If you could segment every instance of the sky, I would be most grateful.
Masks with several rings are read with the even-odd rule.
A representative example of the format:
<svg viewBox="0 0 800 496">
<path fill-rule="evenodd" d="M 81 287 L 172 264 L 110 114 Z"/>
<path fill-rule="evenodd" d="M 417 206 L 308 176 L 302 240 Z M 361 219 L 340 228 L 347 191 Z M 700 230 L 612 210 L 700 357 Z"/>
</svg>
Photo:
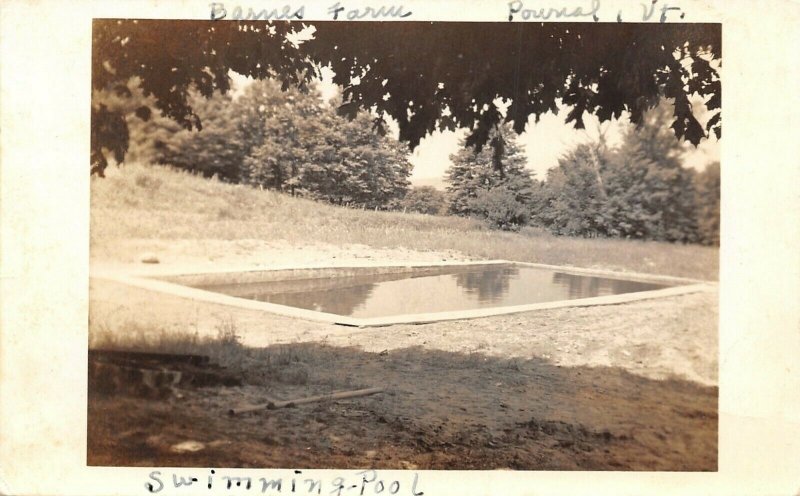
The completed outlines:
<svg viewBox="0 0 800 496">
<path fill-rule="evenodd" d="M 548 169 L 558 165 L 558 159 L 579 144 L 596 140 L 601 129 L 605 131 L 606 141 L 612 147 L 619 143 L 627 118 L 624 113 L 619 120 L 605 122 L 600 128 L 598 119 L 592 115 L 584 114 L 586 129 L 578 130 L 565 122 L 571 107 L 563 107 L 558 114 L 543 114 L 538 123 L 532 115 L 518 141 L 524 148 L 528 162 L 527 166 L 534 174 L 534 179 L 545 180 Z M 410 155 L 409 160 L 414 167 L 410 179 L 413 186 L 429 185 L 443 190 L 445 185 L 443 179 L 450 162 L 449 156 L 457 151 L 459 139 L 467 134 L 466 128 L 455 131 L 435 132 L 425 137 Z M 708 163 L 721 160 L 719 142 L 714 136 L 703 140 L 697 148 L 689 144 L 684 159 L 684 166 L 702 170 Z M 332 82 L 332 71 L 323 67 L 322 78 L 318 86 L 324 100 L 328 100 L 340 91 Z M 703 126 L 709 117 L 701 99 L 695 99 L 692 104 L 696 116 Z M 235 73 L 231 73 L 235 93 L 240 91 L 253 81 Z M 389 120 L 389 131 L 398 136 L 397 124 Z"/>
</svg>

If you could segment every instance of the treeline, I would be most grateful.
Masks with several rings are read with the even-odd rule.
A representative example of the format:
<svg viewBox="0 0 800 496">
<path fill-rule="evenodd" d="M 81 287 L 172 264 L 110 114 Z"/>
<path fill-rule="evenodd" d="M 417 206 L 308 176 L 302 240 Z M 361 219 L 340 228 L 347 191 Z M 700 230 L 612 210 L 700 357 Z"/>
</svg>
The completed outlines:
<svg viewBox="0 0 800 496">
<path fill-rule="evenodd" d="M 711 244 L 719 244 L 720 174 L 718 162 L 699 173 L 682 165 L 685 149 L 669 128 L 672 117 L 671 105 L 663 103 L 648 113 L 641 127 L 628 126 L 618 147 L 608 147 L 603 140 L 579 145 L 564 155 L 541 182 L 526 167 L 528 160 L 511 125 L 505 124 L 492 129 L 487 144 L 478 153 L 463 140 L 446 173 L 446 192 L 428 186 L 411 188 L 408 179 L 411 172 L 407 146 L 378 132 L 371 114 L 359 112 L 353 120 L 337 115 L 336 103 L 325 102 L 313 87 L 305 93 L 293 87 L 283 91 L 274 80 L 252 82 L 238 98 L 220 94 L 192 96 L 191 105 L 202 123 L 202 131 L 190 131 L 180 128 L 173 120 L 154 115 L 143 115 L 138 105 L 151 104 L 135 80 L 115 93 L 94 96 L 112 111 L 127 105 L 130 146 L 127 159 L 175 166 L 229 182 L 246 184 L 346 206 L 440 215 L 455 215 L 482 218 L 493 228 L 515 231 L 527 225 L 541 227 L 559 235 L 590 237 L 613 237 Z"/>
<path fill-rule="evenodd" d="M 494 227 L 515 231 L 525 225 L 541 226 L 556 234 L 586 237 L 614 237 L 708 244 L 719 244 L 720 186 L 719 163 L 710 164 L 700 173 L 681 164 L 685 150 L 668 128 L 672 113 L 668 104 L 663 103 L 649 112 L 641 128 L 629 127 L 624 133 L 621 144 L 614 148 L 607 147 L 602 137 L 597 143 L 580 144 L 563 156 L 556 167 L 550 169 L 544 181 L 536 181 L 524 166 L 527 160 L 517 142 L 517 136 L 508 124 L 495 129 L 491 139 L 503 141 L 502 152 L 498 157 L 495 148 L 487 147 L 477 154 L 462 142 L 462 149 L 450 157 L 452 164 L 447 173 L 448 212 L 457 215 L 482 217 Z"/>
<path fill-rule="evenodd" d="M 145 121 L 132 114 L 128 122 L 131 133 L 129 159 L 174 166 L 233 183 L 241 183 L 341 205 L 365 208 L 397 209 L 409 188 L 408 178 L 411 172 L 407 146 L 388 136 L 381 135 L 374 128 L 374 119 L 367 113 L 359 113 L 353 120 L 337 115 L 336 106 L 324 101 L 314 87 L 305 93 L 293 87 L 283 91 L 274 80 L 252 82 L 238 98 L 215 93 L 208 98 L 193 94 L 190 104 L 202 123 L 201 131 L 181 130 L 172 120 L 156 116 Z"/>
</svg>

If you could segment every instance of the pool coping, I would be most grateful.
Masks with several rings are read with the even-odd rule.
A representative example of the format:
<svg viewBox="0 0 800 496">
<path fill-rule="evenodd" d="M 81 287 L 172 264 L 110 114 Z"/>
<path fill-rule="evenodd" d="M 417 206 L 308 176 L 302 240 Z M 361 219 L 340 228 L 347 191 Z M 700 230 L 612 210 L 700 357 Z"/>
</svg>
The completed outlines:
<svg viewBox="0 0 800 496">
<path fill-rule="evenodd" d="M 161 270 L 142 270 L 123 273 L 117 272 L 103 272 L 91 274 L 92 278 L 105 279 L 148 290 L 194 300 L 231 306 L 246 309 L 263 311 L 283 316 L 354 327 L 375 327 L 399 324 L 416 324 L 478 318 L 568 307 L 582 307 L 617 304 L 712 290 L 717 283 L 688 278 L 553 265 L 506 260 L 460 261 L 387 264 L 351 264 L 339 266 L 324 265 L 292 266 L 238 270 L 227 268 L 196 273 L 171 273 Z M 663 282 L 681 285 L 654 290 L 569 300 L 490 308 L 367 318 L 357 318 L 235 297 L 170 282 L 158 278 L 177 278 L 183 276 L 221 275 L 245 272 L 273 272 L 290 270 L 403 268 L 409 270 L 420 268 L 479 265 L 491 265 L 495 264 L 513 264 L 582 275 L 597 275 L 646 282 Z"/>
</svg>

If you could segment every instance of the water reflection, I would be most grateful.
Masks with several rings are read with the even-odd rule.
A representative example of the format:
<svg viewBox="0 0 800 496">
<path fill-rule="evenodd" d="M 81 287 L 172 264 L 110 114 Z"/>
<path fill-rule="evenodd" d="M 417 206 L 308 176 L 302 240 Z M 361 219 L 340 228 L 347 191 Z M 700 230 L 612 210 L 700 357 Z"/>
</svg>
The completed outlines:
<svg viewBox="0 0 800 496">
<path fill-rule="evenodd" d="M 468 272 L 455 275 L 456 284 L 460 287 L 464 289 L 467 294 L 472 295 L 476 295 L 480 302 L 495 302 L 501 300 L 509 291 L 511 278 L 519 275 L 519 269 L 515 267 L 507 267 L 485 269 L 479 272 Z"/>
<path fill-rule="evenodd" d="M 663 288 L 665 285 L 626 280 L 605 278 L 582 275 L 578 275 L 559 272 L 555 272 L 552 279 L 553 283 L 567 289 L 567 293 L 568 299 L 572 299 L 619 294 L 651 290 Z"/>
<path fill-rule="evenodd" d="M 340 315 L 352 315 L 359 306 L 363 306 L 375 289 L 376 284 L 361 284 L 353 286 L 348 286 L 344 288 L 336 288 L 312 290 L 301 293 L 283 293 L 267 295 L 262 295 L 262 301 Z"/>
<path fill-rule="evenodd" d="M 233 296 L 335 314 L 363 318 L 453 311 L 502 306 L 510 306 L 652 290 L 664 287 L 664 285 L 559 272 L 526 266 L 493 265 L 477 267 L 441 267 L 411 272 L 375 275 L 345 276 L 312 279 L 204 286 L 200 288 Z"/>
<path fill-rule="evenodd" d="M 198 288 L 221 293 L 236 297 L 284 305 L 340 315 L 351 315 L 355 309 L 366 302 L 372 293 L 377 283 L 407 277 L 407 274 L 385 274 L 380 275 L 320 278 L 296 280 L 259 282 L 234 284 L 221 284 L 198 286 Z"/>
</svg>

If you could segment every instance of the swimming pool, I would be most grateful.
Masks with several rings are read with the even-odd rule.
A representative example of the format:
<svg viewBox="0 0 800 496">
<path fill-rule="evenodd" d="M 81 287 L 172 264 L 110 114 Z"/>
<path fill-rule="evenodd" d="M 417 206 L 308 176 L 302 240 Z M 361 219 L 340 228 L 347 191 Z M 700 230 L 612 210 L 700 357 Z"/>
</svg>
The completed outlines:
<svg viewBox="0 0 800 496">
<path fill-rule="evenodd" d="M 498 307 L 506 307 L 649 291 L 666 288 L 672 285 L 581 274 L 513 264 L 494 264 L 479 266 L 458 266 L 390 273 L 338 275 L 300 279 L 198 284 L 192 287 L 236 297 L 343 316 L 361 318 L 392 317 L 402 315 L 462 311 Z"/>
<path fill-rule="evenodd" d="M 713 283 L 683 278 L 641 274 L 625 274 L 609 271 L 496 260 L 476 262 L 445 262 L 433 264 L 279 267 L 267 269 L 222 269 L 201 273 L 178 273 L 142 268 L 135 273 L 112 272 L 94 275 L 129 285 L 193 300 L 264 312 L 265 319 L 278 315 L 358 327 L 457 320 L 546 309 L 614 304 L 712 290 Z"/>
</svg>

